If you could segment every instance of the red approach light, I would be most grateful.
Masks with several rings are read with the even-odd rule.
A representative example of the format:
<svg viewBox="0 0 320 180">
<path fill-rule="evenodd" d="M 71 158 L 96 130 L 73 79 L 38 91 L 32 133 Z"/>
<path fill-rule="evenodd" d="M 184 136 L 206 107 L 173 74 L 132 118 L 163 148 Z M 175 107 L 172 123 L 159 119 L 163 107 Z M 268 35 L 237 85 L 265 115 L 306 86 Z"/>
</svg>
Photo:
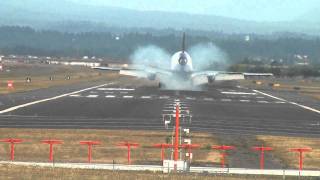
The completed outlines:
<svg viewBox="0 0 320 180">
<path fill-rule="evenodd" d="M 56 144 L 63 144 L 63 141 L 61 140 L 57 140 L 51 139 L 53 140 L 42 140 L 41 142 L 44 144 L 49 144 L 49 161 L 52 162 L 53 162 L 53 145 Z"/>
<path fill-rule="evenodd" d="M 15 82 L 11 81 L 7 81 L 7 85 L 8 89 L 13 89 L 14 88 L 13 83 Z"/>
<path fill-rule="evenodd" d="M 221 168 L 224 168 L 225 166 L 225 161 L 227 154 L 225 151 L 230 150 L 232 150 L 236 148 L 233 146 L 221 145 L 217 145 L 219 146 L 212 146 L 212 149 L 224 151 L 221 153 L 220 154 L 221 157 L 220 158 Z"/>
<path fill-rule="evenodd" d="M 24 140 L 20 139 L 9 138 L 7 139 L 0 140 L 0 142 L 4 142 L 12 144 L 10 146 L 11 151 L 10 149 L 10 158 L 13 162 L 14 158 L 14 151 L 15 153 L 14 149 L 14 145 L 18 143 L 22 143 L 23 141 Z"/>
<path fill-rule="evenodd" d="M 128 164 L 131 164 L 131 147 L 134 148 L 138 147 L 140 145 L 137 143 L 123 142 L 121 142 L 117 144 L 118 145 L 116 146 L 127 147 L 127 158 Z"/>
<path fill-rule="evenodd" d="M 266 147 L 262 146 L 260 147 L 252 147 L 252 150 L 258 151 L 262 152 L 260 154 L 260 169 L 262 169 L 263 171 L 264 167 L 264 151 L 270 151 L 274 149 L 270 147 Z"/>
<path fill-rule="evenodd" d="M 95 145 L 99 145 L 102 143 L 99 141 L 80 141 L 80 144 L 85 145 L 89 146 L 88 147 L 88 163 L 91 163 L 92 155 L 92 146 Z"/>
<path fill-rule="evenodd" d="M 299 170 L 301 171 L 303 168 L 303 153 L 306 152 L 311 152 L 312 150 L 312 148 L 306 147 L 302 148 L 293 148 L 289 149 L 289 151 L 296 152 L 300 153 L 299 154 Z"/>
<path fill-rule="evenodd" d="M 163 162 L 164 159 L 164 155 L 165 157 L 164 153 L 164 149 L 167 148 L 171 148 L 174 146 L 172 144 L 168 144 L 162 143 L 160 144 L 154 144 L 153 147 L 157 148 L 161 148 L 161 159 Z"/>
</svg>

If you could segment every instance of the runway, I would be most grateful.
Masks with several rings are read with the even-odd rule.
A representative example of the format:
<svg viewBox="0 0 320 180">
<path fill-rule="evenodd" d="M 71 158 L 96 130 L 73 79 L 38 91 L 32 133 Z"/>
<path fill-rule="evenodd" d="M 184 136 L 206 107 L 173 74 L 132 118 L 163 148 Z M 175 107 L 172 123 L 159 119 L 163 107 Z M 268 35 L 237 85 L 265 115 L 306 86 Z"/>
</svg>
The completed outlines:
<svg viewBox="0 0 320 180">
<path fill-rule="evenodd" d="M 122 84 L 115 82 L 100 82 L 94 83 L 82 84 L 78 86 L 75 85 L 68 87 L 45 90 L 37 90 L 37 93 L 33 92 L 28 92 L 17 95 L 9 95 L 12 101 L 8 101 L 8 95 L 4 95 L 0 97 L 2 104 L 0 107 L 0 127 L 21 128 L 54 128 L 105 129 L 135 129 L 158 130 L 165 130 L 165 123 L 166 115 L 174 112 L 171 105 L 177 100 L 183 104 L 187 113 L 192 116 L 192 122 L 185 122 L 185 126 L 190 128 L 194 131 L 203 131 L 213 133 L 250 135 L 259 134 L 308 136 L 320 137 L 320 114 L 293 104 L 285 99 L 279 98 L 272 98 L 272 92 L 265 94 L 261 91 L 257 91 L 237 86 L 228 86 L 220 85 L 210 86 L 207 91 L 182 91 L 160 90 L 156 87 L 135 86 L 133 81 L 131 84 Z M 41 94 L 46 94 L 35 98 L 25 98 L 30 94 L 34 95 Z M 167 126 L 172 127 L 172 121 Z"/>
</svg>

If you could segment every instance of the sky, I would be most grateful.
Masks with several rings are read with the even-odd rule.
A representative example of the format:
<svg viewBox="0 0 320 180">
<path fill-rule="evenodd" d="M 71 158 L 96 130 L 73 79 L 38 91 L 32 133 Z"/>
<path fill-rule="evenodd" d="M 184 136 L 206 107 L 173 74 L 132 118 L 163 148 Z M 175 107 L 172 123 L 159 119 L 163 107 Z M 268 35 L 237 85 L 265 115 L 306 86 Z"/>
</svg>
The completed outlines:
<svg viewBox="0 0 320 180">
<path fill-rule="evenodd" d="M 206 14 L 222 16 L 240 19 L 258 21 L 291 21 L 299 18 L 310 11 L 320 7 L 320 0 L 86 0 L 88 1 L 80 0 L 69 0 L 77 3 L 104 6 L 122 7 L 137 10 L 155 10 L 159 11 L 182 12 L 194 14 Z"/>
</svg>

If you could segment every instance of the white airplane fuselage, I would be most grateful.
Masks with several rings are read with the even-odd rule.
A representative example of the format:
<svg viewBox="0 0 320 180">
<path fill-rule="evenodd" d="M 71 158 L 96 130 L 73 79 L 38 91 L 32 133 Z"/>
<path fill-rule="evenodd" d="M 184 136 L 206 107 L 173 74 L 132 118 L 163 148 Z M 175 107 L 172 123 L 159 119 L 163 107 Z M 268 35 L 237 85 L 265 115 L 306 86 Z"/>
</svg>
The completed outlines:
<svg viewBox="0 0 320 180">
<path fill-rule="evenodd" d="M 190 80 L 190 75 L 192 74 L 193 70 L 192 59 L 190 55 L 185 51 L 177 51 L 171 58 L 171 70 L 175 75 L 177 77 L 182 80 Z"/>
</svg>

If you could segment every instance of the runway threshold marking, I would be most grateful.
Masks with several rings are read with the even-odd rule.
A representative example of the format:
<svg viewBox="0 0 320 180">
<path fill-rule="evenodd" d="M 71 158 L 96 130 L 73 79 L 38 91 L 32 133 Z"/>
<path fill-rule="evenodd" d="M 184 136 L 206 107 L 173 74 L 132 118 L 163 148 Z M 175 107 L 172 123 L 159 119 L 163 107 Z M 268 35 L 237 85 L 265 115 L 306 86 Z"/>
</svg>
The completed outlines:
<svg viewBox="0 0 320 180">
<path fill-rule="evenodd" d="M 68 96 L 75 94 L 78 94 L 82 92 L 98 88 L 109 85 L 114 84 L 112 83 L 108 83 L 106 84 L 99 85 L 97 86 L 91 87 L 76 91 L 60 95 L 53 97 L 40 100 L 34 101 L 27 103 L 16 106 L 11 107 L 7 109 L 3 110 L 0 111 L 0 114 L 2 114 L 17 110 L 18 109 L 29 106 L 40 103 L 49 101 L 54 100 Z"/>
<path fill-rule="evenodd" d="M 275 99 L 277 100 L 286 102 L 290 104 L 295 105 L 304 109 L 320 114 L 320 110 L 315 109 L 304 105 L 300 104 L 290 101 L 286 100 L 282 98 L 277 97 L 263 92 L 257 90 L 253 90 L 253 91 L 264 95 Z"/>
</svg>

